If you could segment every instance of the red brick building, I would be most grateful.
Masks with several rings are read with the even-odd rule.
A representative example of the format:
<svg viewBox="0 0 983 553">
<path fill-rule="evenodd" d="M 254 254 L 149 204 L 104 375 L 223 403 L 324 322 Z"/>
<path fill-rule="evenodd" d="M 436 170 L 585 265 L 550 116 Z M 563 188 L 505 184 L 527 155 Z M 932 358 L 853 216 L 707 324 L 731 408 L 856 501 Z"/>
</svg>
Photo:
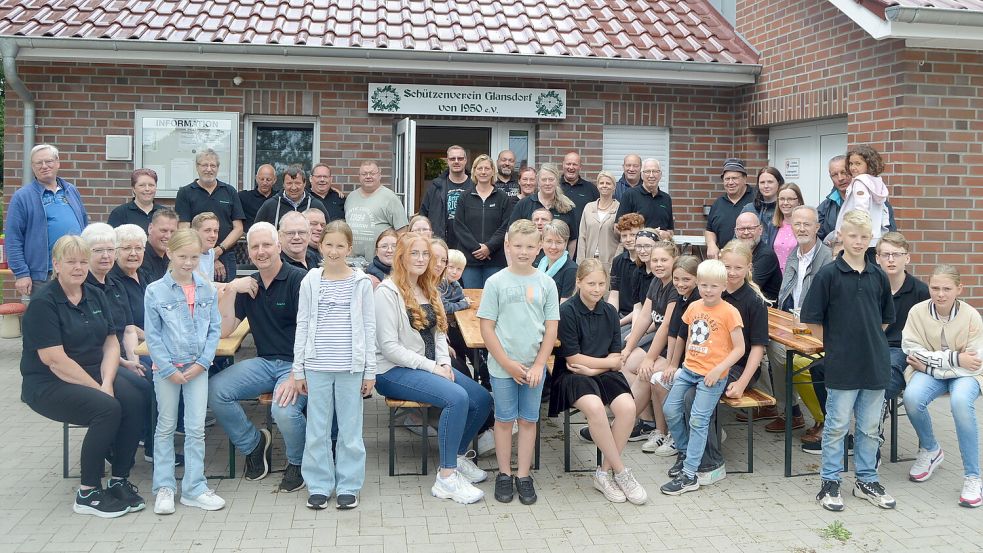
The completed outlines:
<svg viewBox="0 0 983 553">
<path fill-rule="evenodd" d="M 89 1 L 50 5 L 0 1 L 0 38 L 8 80 L 4 176 L 7 198 L 24 177 L 25 101 L 11 84 L 12 70 L 34 102 L 37 143 L 51 142 L 62 150 L 62 176 L 79 184 L 93 219 L 100 219 L 129 195 L 128 177 L 138 159 L 151 159 L 140 117 L 150 111 L 235 113 L 227 176 L 241 188 L 251 186 L 254 167 L 285 137 L 293 141 L 290 153 L 332 165 L 336 182 L 351 190 L 361 158 L 376 158 L 399 192 L 423 188 L 434 157 L 451 142 L 464 144 L 472 155 L 513 147 L 533 165 L 560 161 L 566 150 L 580 150 L 588 178 L 602 168 L 620 172 L 621 157 L 630 150 L 667 161 L 664 185 L 675 199 L 677 227 L 686 235 L 699 234 L 705 222 L 702 208 L 720 194 L 719 167 L 726 156 L 742 157 L 751 171 L 771 162 L 806 189 L 808 203 L 815 205 L 830 189 L 824 162 L 850 144 L 871 143 L 883 153 L 900 229 L 917 242 L 915 272 L 923 276 L 931 263 L 950 262 L 962 267 L 972 296 L 983 296 L 975 270 L 983 257 L 976 243 L 983 235 L 977 198 L 983 190 L 983 120 L 978 105 L 983 82 L 983 14 L 976 2 L 901 0 L 737 0 L 698 0 L 622 3 L 596 0 L 404 3 L 399 12 L 387 12 L 387 3 L 282 2 L 246 6 L 189 0 L 163 3 L 105 3 Z M 479 93 L 538 89 L 565 94 L 562 117 L 380 112 L 371 109 L 373 85 L 409 85 L 432 90 L 442 85 Z M 175 179 L 187 172 L 181 161 L 154 159 Z M 414 120 L 417 133 L 408 150 L 396 131 Z M 176 179 L 161 189 L 185 184 Z"/>
</svg>

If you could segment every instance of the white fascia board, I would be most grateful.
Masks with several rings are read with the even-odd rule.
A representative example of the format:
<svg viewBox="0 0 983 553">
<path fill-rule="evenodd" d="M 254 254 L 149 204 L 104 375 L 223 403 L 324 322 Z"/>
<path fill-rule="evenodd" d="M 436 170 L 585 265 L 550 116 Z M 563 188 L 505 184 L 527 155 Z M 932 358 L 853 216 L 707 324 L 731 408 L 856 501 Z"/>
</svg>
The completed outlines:
<svg viewBox="0 0 983 553">
<path fill-rule="evenodd" d="M 760 65 L 562 57 L 554 56 L 495 55 L 437 52 L 421 52 L 375 49 L 326 49 L 314 51 L 306 47 L 173 44 L 164 49 L 160 43 L 143 44 L 133 41 L 42 39 L 11 37 L 20 47 L 18 60 L 219 67 L 238 68 L 282 68 L 304 70 L 413 73 L 458 75 L 462 74 L 551 78 L 573 80 L 683 84 L 735 87 L 754 83 L 761 69 Z"/>
<path fill-rule="evenodd" d="M 829 0 L 876 40 L 893 39 L 904 39 L 906 47 L 919 48 L 934 48 L 978 50 L 983 46 L 983 24 L 983 18 L 976 13 L 960 13 L 960 10 L 941 10 L 934 8 L 891 9 L 888 20 L 883 19 L 861 5 L 855 0 Z M 900 21 L 892 18 L 913 20 L 917 22 Z"/>
</svg>

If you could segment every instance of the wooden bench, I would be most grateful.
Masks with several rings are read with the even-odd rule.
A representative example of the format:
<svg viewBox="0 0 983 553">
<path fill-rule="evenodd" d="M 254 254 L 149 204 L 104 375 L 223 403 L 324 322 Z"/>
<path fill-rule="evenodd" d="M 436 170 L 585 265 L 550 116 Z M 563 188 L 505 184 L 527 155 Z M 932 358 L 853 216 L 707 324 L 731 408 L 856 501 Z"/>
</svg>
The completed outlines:
<svg viewBox="0 0 983 553">
<path fill-rule="evenodd" d="M 753 473 L 753 431 L 754 409 L 776 405 L 776 399 L 756 388 L 750 388 L 745 390 L 743 395 L 739 398 L 730 398 L 725 395 L 721 396 L 720 404 L 726 405 L 737 410 L 745 410 L 747 415 L 747 470 L 742 472 L 734 471 L 734 473 Z"/>
<path fill-rule="evenodd" d="M 388 445 L 389 455 L 389 476 L 416 475 L 428 475 L 428 463 L 429 445 L 428 441 L 429 413 L 430 404 L 391 398 L 386 398 L 385 402 L 389 410 L 389 441 Z M 413 472 L 396 473 L 395 467 L 396 463 L 396 444 L 395 433 L 397 428 L 417 428 L 421 437 L 421 472 Z M 397 424 L 396 415 L 398 409 L 414 409 L 419 412 L 420 424 L 407 424 L 405 420 Z"/>
</svg>

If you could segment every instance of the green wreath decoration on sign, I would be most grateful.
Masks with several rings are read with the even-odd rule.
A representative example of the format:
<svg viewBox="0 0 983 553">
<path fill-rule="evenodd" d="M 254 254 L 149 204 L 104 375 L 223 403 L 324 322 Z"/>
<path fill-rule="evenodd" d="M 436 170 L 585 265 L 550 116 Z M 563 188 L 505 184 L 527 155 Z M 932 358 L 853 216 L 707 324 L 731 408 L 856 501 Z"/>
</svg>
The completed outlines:
<svg viewBox="0 0 983 553">
<path fill-rule="evenodd" d="M 372 104 L 373 111 L 392 112 L 398 112 L 400 103 L 400 96 L 394 87 L 390 85 L 381 87 L 377 87 L 373 92 L 371 96 Z"/>
<path fill-rule="evenodd" d="M 564 111 L 563 101 L 560 96 L 556 91 L 549 91 L 540 94 L 536 101 L 536 113 L 541 116 L 548 117 L 559 117 L 563 115 Z"/>
</svg>

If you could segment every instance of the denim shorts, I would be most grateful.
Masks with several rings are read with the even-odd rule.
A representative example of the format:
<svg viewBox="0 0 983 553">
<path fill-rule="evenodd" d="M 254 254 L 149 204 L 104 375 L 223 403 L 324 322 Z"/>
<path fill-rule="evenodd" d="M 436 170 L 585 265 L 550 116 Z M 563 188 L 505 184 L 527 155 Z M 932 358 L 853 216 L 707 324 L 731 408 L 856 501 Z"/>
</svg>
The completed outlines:
<svg viewBox="0 0 983 553">
<path fill-rule="evenodd" d="M 527 385 L 519 385 L 511 378 L 504 378 L 492 377 L 491 382 L 494 405 L 494 415 L 497 422 L 511 422 L 519 418 L 530 423 L 539 421 L 542 391 L 545 378 L 541 380 L 537 387 L 532 388 Z"/>
</svg>

